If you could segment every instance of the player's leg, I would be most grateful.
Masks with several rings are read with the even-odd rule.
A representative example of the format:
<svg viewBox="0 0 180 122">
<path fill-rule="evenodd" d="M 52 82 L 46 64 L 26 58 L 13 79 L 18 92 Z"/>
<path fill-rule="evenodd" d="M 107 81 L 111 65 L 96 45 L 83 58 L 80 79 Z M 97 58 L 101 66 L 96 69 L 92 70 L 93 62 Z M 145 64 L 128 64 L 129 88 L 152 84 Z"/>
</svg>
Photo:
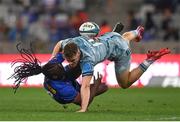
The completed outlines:
<svg viewBox="0 0 180 122">
<path fill-rule="evenodd" d="M 121 87 L 125 89 L 126 88 L 130 87 L 133 83 L 139 79 L 144 72 L 139 68 L 141 67 L 138 67 L 134 69 L 130 72 L 129 69 L 127 69 L 120 73 L 116 72 L 116 76 L 118 83 Z"/>
<path fill-rule="evenodd" d="M 138 26 L 136 30 L 125 32 L 122 36 L 123 38 L 129 41 L 132 41 L 139 42 L 142 38 L 144 31 L 144 27 L 140 26 Z"/>
<path fill-rule="evenodd" d="M 133 83 L 139 79 L 143 73 L 147 70 L 150 65 L 158 59 L 162 57 L 162 56 L 170 53 L 170 50 L 166 48 L 164 49 L 162 49 L 158 51 L 149 51 L 147 54 L 147 59 L 139 65 L 140 66 L 136 68 L 131 71 L 129 71 L 129 68 L 128 68 L 122 72 L 119 72 L 117 71 L 118 67 L 115 67 L 116 71 L 116 77 L 119 84 L 122 88 L 126 88 L 130 87 Z"/>
</svg>

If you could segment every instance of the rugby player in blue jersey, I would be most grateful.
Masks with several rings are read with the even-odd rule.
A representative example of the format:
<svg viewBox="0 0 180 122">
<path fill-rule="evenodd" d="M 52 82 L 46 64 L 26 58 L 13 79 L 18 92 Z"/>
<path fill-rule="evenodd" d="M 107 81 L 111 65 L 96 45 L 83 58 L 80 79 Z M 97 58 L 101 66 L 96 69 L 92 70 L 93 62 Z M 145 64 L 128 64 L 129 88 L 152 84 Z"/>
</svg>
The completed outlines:
<svg viewBox="0 0 180 122">
<path fill-rule="evenodd" d="M 136 68 L 131 71 L 130 72 L 131 52 L 129 45 L 129 41 L 134 41 L 138 42 L 142 39 L 142 35 L 144 31 L 144 28 L 140 25 L 137 29 L 126 33 L 122 35 L 116 32 L 110 32 L 96 38 L 95 43 L 91 43 L 94 41 L 90 41 L 88 40 L 90 39 L 85 36 L 81 36 L 73 38 L 70 38 L 63 40 L 60 41 L 56 44 L 52 53 L 52 57 L 58 53 L 58 52 L 62 52 L 63 53 L 63 57 L 68 61 L 71 68 L 75 67 L 79 64 L 82 71 L 82 83 L 80 92 L 82 101 L 81 102 L 81 109 L 77 112 L 84 112 L 87 110 L 89 101 L 90 99 L 90 82 L 93 76 L 94 68 L 95 65 L 107 59 L 111 61 L 114 61 L 115 65 L 115 72 L 118 83 L 123 89 L 130 87 L 134 82 L 138 80 L 141 76 L 148 68 L 151 64 L 162 56 L 170 53 L 170 50 L 166 48 L 167 49 L 163 49 L 156 51 L 149 51 L 147 54 L 147 59 L 146 59 Z"/>
</svg>

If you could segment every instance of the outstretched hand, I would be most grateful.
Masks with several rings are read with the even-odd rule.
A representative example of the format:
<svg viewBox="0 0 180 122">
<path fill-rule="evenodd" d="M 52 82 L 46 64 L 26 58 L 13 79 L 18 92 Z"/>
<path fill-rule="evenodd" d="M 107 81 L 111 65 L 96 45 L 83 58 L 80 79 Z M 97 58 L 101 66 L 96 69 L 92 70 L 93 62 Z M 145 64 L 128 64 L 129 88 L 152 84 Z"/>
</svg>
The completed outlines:
<svg viewBox="0 0 180 122">
<path fill-rule="evenodd" d="M 98 71 L 97 73 L 97 77 L 96 79 L 94 75 L 93 79 L 94 77 L 94 82 L 101 82 L 102 78 L 102 73 L 101 75 Z"/>
</svg>

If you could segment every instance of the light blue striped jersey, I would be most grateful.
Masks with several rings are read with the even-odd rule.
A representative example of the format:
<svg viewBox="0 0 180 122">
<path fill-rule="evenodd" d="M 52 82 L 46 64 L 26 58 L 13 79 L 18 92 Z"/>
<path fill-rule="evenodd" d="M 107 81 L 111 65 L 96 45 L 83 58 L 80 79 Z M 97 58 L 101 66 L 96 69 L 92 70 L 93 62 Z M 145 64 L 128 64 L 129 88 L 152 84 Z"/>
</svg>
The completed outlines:
<svg viewBox="0 0 180 122">
<path fill-rule="evenodd" d="M 77 37 L 73 38 L 65 39 L 67 40 L 62 40 L 61 46 L 62 50 L 66 44 L 70 42 L 73 42 L 77 44 L 78 45 L 81 52 L 80 66 L 81 66 L 82 71 L 82 75 L 85 76 L 89 75 L 93 75 L 94 67 L 96 64 L 105 60 L 108 59 L 115 62 L 115 71 L 119 73 L 128 68 L 130 64 L 130 51 L 128 42 L 121 37 L 121 35 L 115 32 L 110 32 L 98 37 L 99 42 L 92 43 L 94 42 L 90 41 L 89 42 L 89 38 L 82 36 Z"/>
</svg>

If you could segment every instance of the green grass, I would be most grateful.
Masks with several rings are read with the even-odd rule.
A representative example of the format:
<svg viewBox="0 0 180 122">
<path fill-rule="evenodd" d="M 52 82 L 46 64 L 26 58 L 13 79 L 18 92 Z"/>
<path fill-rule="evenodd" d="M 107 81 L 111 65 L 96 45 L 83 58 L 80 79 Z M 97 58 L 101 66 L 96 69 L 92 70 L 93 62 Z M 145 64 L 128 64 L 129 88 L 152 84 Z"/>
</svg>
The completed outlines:
<svg viewBox="0 0 180 122">
<path fill-rule="evenodd" d="M 61 105 L 54 101 L 50 96 L 46 94 L 45 90 L 40 88 L 20 88 L 14 96 L 13 92 L 11 88 L 0 88 L 0 120 L 34 120 L 34 121 L 38 120 L 42 121 L 44 120 L 48 121 L 59 120 L 78 120 L 76 121 L 85 120 L 96 120 L 100 121 L 125 120 L 160 120 L 164 121 L 169 120 L 180 120 L 180 88 L 158 88 L 128 89 L 125 90 L 121 89 L 111 89 L 104 94 L 95 98 L 95 99 L 89 108 L 89 111 L 86 113 L 76 113 L 74 112 L 80 108 L 75 105 L 71 104 L 67 105 L 67 108 L 65 108 Z"/>
</svg>

